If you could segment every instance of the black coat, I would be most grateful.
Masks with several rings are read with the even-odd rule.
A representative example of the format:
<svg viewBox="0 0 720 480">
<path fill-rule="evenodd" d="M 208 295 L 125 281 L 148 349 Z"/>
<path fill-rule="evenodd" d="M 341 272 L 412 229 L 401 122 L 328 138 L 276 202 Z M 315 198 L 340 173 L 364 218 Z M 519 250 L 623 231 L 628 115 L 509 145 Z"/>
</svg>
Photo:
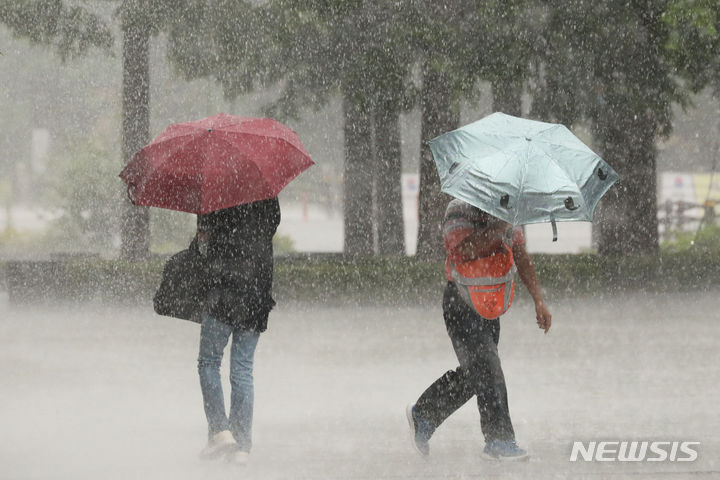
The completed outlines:
<svg viewBox="0 0 720 480">
<path fill-rule="evenodd" d="M 258 332 L 266 330 L 269 313 L 275 304 L 272 294 L 273 268 L 273 251 L 272 240 L 280 221 L 280 210 L 277 198 L 265 200 L 221 210 L 198 217 L 198 231 L 208 234 L 207 242 L 200 242 L 196 236 L 188 249 L 201 259 L 203 289 L 205 296 L 202 308 L 208 313 L 224 323 Z"/>
</svg>

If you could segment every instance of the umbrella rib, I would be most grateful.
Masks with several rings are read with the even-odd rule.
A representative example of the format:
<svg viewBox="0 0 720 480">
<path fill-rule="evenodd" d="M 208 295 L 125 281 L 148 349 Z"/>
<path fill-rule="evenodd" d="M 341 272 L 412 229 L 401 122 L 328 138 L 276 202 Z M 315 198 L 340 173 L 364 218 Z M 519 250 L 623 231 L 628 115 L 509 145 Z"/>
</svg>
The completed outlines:
<svg viewBox="0 0 720 480">
<path fill-rule="evenodd" d="M 555 124 L 553 125 L 549 125 L 548 128 L 546 128 L 536 133 L 534 137 L 532 138 L 538 138 L 538 136 L 543 134 L 551 130 L 555 130 L 560 128 L 563 125 Z"/>
<path fill-rule="evenodd" d="M 259 178 L 260 178 L 266 191 L 270 191 L 272 190 L 267 182 L 266 178 L 262 174 L 262 170 L 258 167 L 256 163 L 252 162 L 248 162 L 253 165 L 259 174 Z M 235 149 L 237 147 L 226 139 L 222 137 L 217 137 L 216 139 L 228 145 L 231 149 Z M 201 199 L 202 197 L 202 188 L 201 190 Z M 256 136 L 262 136 L 261 134 Z"/>
<path fill-rule="evenodd" d="M 194 135 L 196 135 L 196 132 L 186 132 L 188 133 L 177 134 L 157 142 L 154 140 L 147 146 L 156 145 L 161 145 L 167 142 L 177 139 Z"/>
<path fill-rule="evenodd" d="M 162 162 L 157 165 L 158 167 L 162 167 L 168 160 L 172 158 L 176 155 L 178 150 L 185 147 L 189 143 L 193 141 L 193 138 L 191 138 L 186 141 L 176 146 L 173 150 L 171 154 L 166 156 Z M 163 141 L 159 143 L 155 143 L 154 145 L 161 145 L 172 140 L 173 140 L 189 136 L 193 134 L 189 133 L 188 134 L 178 135 Z"/>
<path fill-rule="evenodd" d="M 543 144 L 553 146 L 561 146 L 562 148 L 585 154 L 591 153 L 597 155 L 593 150 L 583 143 L 582 145 L 586 148 L 586 150 L 573 146 L 564 145 L 560 145 L 551 142 L 542 137 L 535 136 L 537 137 L 533 137 L 533 141 L 536 141 Z M 552 129 L 560 129 L 565 126 L 561 125 L 555 125 Z M 544 130 L 537 134 L 545 133 L 551 128 Z M 574 137 L 574 135 L 568 128 L 568 132 Z"/>
<path fill-rule="evenodd" d="M 582 199 L 583 203 L 583 210 L 586 210 L 586 207 L 591 204 L 587 200 L 584 193 L 582 188 L 575 181 L 571 179 L 573 184 L 576 186 L 579 193 Z M 560 171 L 565 172 L 565 170 L 553 157 L 543 150 L 542 152 Z M 543 143 L 548 144 L 547 141 Z"/>
<path fill-rule="evenodd" d="M 529 142 L 526 142 L 526 146 L 525 151 L 526 157 L 524 162 L 522 162 L 521 178 L 518 193 L 518 200 L 516 204 L 515 211 L 513 218 L 513 227 L 517 225 L 518 217 L 520 213 L 520 201 L 522 198 L 524 190 L 525 178 L 526 178 L 528 162 L 530 154 L 530 147 Z"/>
<path fill-rule="evenodd" d="M 542 154 L 546 157 L 547 157 L 549 161 L 553 163 L 553 164 L 559 171 L 565 173 L 567 176 L 567 173 L 563 167 L 556 160 L 553 156 L 547 153 L 546 151 L 542 150 Z M 571 179 L 575 185 L 580 190 L 579 186 L 575 181 Z M 583 195 L 583 200 L 585 200 L 584 196 Z M 570 178 L 569 175 L 568 178 Z"/>
<path fill-rule="evenodd" d="M 494 132 L 496 133 L 488 133 L 497 137 L 502 137 L 514 139 L 519 140 L 526 140 L 528 139 L 527 135 L 521 134 L 502 134 Z M 497 152 L 505 152 L 506 150 L 493 144 L 477 139 L 483 146 L 488 147 L 493 149 Z M 552 125 L 547 128 L 537 133 L 531 138 L 533 142 L 537 140 L 538 136 L 550 130 L 554 129 L 558 127 L 558 125 Z M 481 158 L 487 155 L 476 155 L 474 156 L 466 156 L 467 160 L 472 160 L 476 158 Z M 552 145 L 548 142 L 542 142 L 544 143 Z M 458 130 L 462 131 L 462 128 L 458 129 Z"/>
<path fill-rule="evenodd" d="M 305 156 L 309 156 L 309 154 L 298 147 L 291 142 L 279 136 L 269 136 L 266 134 L 251 132 L 236 132 L 226 131 L 227 134 L 250 135 L 260 137 L 277 139 L 291 146 L 300 153 Z"/>
<path fill-rule="evenodd" d="M 544 141 L 540 139 L 541 140 L 537 140 L 537 143 L 541 143 L 545 145 L 552 146 L 559 146 L 565 149 L 575 152 L 581 153 L 587 155 L 592 155 L 590 154 L 600 157 L 595 152 L 588 148 L 588 150 L 583 150 L 579 148 L 564 146 L 566 145 L 560 145 L 546 141 Z"/>
<path fill-rule="evenodd" d="M 544 150 L 541 152 L 561 171 L 565 172 L 565 169 L 558 163 L 554 157 Z M 577 187 L 586 205 L 588 202 L 583 193 L 582 188 L 578 185 L 576 181 L 573 180 L 573 182 Z M 588 152 L 577 149 L 569 148 L 571 150 L 583 153 L 588 154 Z M 551 143 L 547 142 L 540 142 L 546 145 L 556 145 Z M 590 151 L 591 154 L 597 156 L 594 152 Z M 564 145 L 563 148 L 567 148 Z"/>
<path fill-rule="evenodd" d="M 202 212 L 203 203 L 204 191 L 203 187 L 205 184 L 204 180 L 206 176 L 205 169 L 208 163 L 207 161 L 207 150 L 210 139 L 210 135 L 213 131 L 208 131 L 205 141 L 205 145 L 202 151 L 203 160 L 202 163 L 202 167 L 200 170 L 200 186 L 199 205 L 198 212 Z"/>
<path fill-rule="evenodd" d="M 310 158 L 308 153 L 296 146 L 291 142 L 278 136 L 269 136 L 265 134 L 250 132 L 240 132 L 224 131 L 221 129 L 214 129 L 212 133 L 221 132 L 226 135 L 218 135 L 214 137 L 214 140 L 222 142 L 230 147 L 230 149 L 234 149 L 237 147 L 224 136 L 230 136 L 234 134 L 239 135 L 250 135 L 258 137 L 275 139 L 283 142 L 283 143 L 292 147 L 304 157 Z M 250 162 L 256 170 L 266 192 L 272 192 L 273 190 L 268 182 L 259 166 L 253 162 Z M 202 180 L 205 176 L 204 168 L 207 162 L 203 162 L 203 168 L 201 171 L 201 185 L 205 185 Z M 204 192 L 201 187 L 200 196 L 200 205 L 202 206 Z M 206 149 L 203 153 L 206 154 Z M 208 136 L 208 142 L 210 137 Z"/>
<path fill-rule="evenodd" d="M 148 183 L 152 179 L 154 175 L 159 175 L 160 171 L 164 168 L 168 161 L 169 161 L 176 156 L 178 150 L 183 148 L 194 140 L 191 138 L 176 147 L 171 154 L 164 156 L 162 161 L 157 163 L 151 174 L 147 177 L 143 183 Z M 189 136 L 191 134 L 185 134 L 177 137 L 173 137 L 173 139 Z M 161 143 L 158 143 L 154 145 L 161 145 Z M 166 140 L 170 141 L 171 139 Z"/>
<path fill-rule="evenodd" d="M 541 135 L 545 133 L 550 130 L 556 129 L 562 125 L 550 125 L 549 127 L 535 133 L 532 137 L 528 137 L 528 135 L 520 133 L 518 134 L 507 133 L 487 132 L 485 133 L 494 136 L 501 136 L 505 138 L 518 139 L 525 139 L 530 138 L 534 141 Z M 493 146 L 493 148 L 500 150 L 503 148 Z M 458 129 L 462 131 L 462 128 Z"/>
</svg>

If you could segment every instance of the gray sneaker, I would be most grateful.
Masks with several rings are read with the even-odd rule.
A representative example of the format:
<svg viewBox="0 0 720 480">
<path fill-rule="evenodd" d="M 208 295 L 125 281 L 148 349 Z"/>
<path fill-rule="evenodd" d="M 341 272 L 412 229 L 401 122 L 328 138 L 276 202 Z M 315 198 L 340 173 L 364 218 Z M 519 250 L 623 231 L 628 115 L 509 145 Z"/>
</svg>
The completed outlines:
<svg viewBox="0 0 720 480">
<path fill-rule="evenodd" d="M 430 451 L 429 444 L 429 440 L 432 434 L 429 426 L 426 421 L 417 418 L 415 414 L 415 403 L 407 404 L 406 411 L 406 416 L 410 429 L 410 436 L 411 444 L 416 451 L 422 456 L 425 457 L 429 456 Z"/>
<path fill-rule="evenodd" d="M 514 440 L 494 440 L 487 443 L 483 451 L 483 456 L 486 460 L 501 461 L 529 461 L 529 456 L 527 451 L 519 447 Z"/>
</svg>

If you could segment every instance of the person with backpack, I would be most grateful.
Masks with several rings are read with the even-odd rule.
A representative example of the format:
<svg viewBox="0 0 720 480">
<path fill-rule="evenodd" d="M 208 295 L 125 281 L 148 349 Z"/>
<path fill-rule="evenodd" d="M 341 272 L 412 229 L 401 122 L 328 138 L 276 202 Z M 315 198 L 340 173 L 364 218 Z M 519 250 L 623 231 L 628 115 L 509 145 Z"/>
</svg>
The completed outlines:
<svg viewBox="0 0 720 480">
<path fill-rule="evenodd" d="M 475 395 L 486 445 L 482 457 L 493 460 L 526 460 L 528 453 L 517 445 L 509 411 L 505 381 L 497 349 L 500 331 L 500 316 L 508 310 L 514 298 L 514 278 L 516 271 L 534 301 L 538 327 L 548 333 L 552 317 L 544 301 L 532 262 L 525 248 L 525 239 L 521 228 L 512 226 L 461 200 L 455 199 L 448 204 L 443 223 L 443 235 L 447 255 L 445 269 L 447 281 L 443 298 L 443 314 L 447 331 L 459 362 L 458 367 L 445 373 L 426 389 L 416 402 L 407 406 L 406 411 L 413 447 L 423 456 L 429 455 L 429 441 L 436 429 L 454 412 Z"/>
</svg>

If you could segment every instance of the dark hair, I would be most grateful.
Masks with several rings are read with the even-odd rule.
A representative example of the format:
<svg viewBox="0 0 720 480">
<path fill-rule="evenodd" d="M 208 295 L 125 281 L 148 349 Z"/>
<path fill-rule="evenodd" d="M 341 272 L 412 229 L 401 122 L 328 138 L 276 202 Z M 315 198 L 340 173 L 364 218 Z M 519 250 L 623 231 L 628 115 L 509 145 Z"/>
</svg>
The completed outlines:
<svg viewBox="0 0 720 480">
<path fill-rule="evenodd" d="M 481 209 L 473 206 L 479 214 L 479 218 L 478 222 L 484 226 L 489 226 L 501 220 L 496 217 Z"/>
</svg>

